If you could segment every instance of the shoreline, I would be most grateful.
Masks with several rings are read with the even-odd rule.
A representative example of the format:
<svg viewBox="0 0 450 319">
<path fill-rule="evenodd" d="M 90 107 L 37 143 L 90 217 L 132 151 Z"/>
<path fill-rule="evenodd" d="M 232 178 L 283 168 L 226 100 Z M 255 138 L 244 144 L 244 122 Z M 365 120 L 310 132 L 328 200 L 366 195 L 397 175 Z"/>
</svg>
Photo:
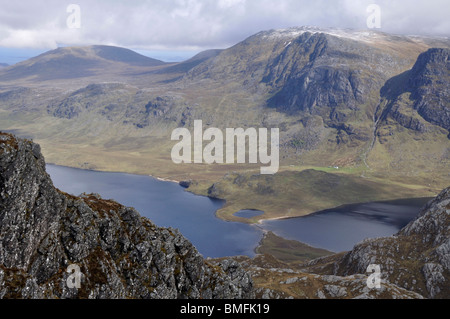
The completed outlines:
<svg viewBox="0 0 450 319">
<path fill-rule="evenodd" d="M 374 204 L 399 204 L 399 206 L 402 202 L 419 201 L 423 201 L 422 207 L 424 207 L 428 201 L 434 199 L 434 197 L 417 197 L 415 198 L 402 198 L 391 200 L 378 201 L 366 202 L 360 202 L 345 204 L 336 207 L 324 209 L 319 211 L 312 212 L 301 216 L 283 216 L 264 219 L 258 220 L 257 224 L 261 224 L 265 221 L 285 220 L 301 218 L 310 216 L 332 212 L 343 213 L 347 212 L 350 208 L 363 205 Z M 412 205 L 404 205 L 407 206 L 414 206 Z"/>
<path fill-rule="evenodd" d="M 307 214 L 296 216 L 283 216 L 259 219 L 255 222 L 251 223 L 235 221 L 230 220 L 221 218 L 215 213 L 215 217 L 223 221 L 230 222 L 237 222 L 245 224 L 251 224 L 255 225 L 259 227 L 266 221 L 271 222 L 269 221 L 286 220 L 300 218 L 328 212 L 332 211 L 337 212 L 343 212 L 347 209 L 353 206 L 362 205 L 373 203 L 387 204 L 391 203 L 407 201 L 424 201 L 425 205 L 429 200 L 431 200 L 435 197 L 419 197 L 415 198 L 401 198 L 389 200 L 382 201 L 364 202 L 358 202 L 348 203 L 335 207 L 328 208 L 318 211 L 311 212 Z M 73 166 L 62 165 L 53 163 L 46 163 L 46 165 L 50 165 L 68 168 L 78 169 L 88 171 L 108 173 L 126 174 L 142 176 L 147 176 L 162 182 L 177 183 L 181 188 L 183 186 L 179 184 L 183 181 L 181 180 L 177 180 L 170 177 L 165 178 L 149 174 L 130 173 L 118 171 L 100 170 L 94 169 L 84 168 Z M 200 194 L 195 193 L 184 187 L 187 191 L 197 196 L 201 196 L 211 198 L 211 197 Z M 222 200 L 226 202 L 226 199 L 220 199 Z"/>
<path fill-rule="evenodd" d="M 268 221 L 283 220 L 287 219 L 296 218 L 305 217 L 303 216 L 293 216 L 295 217 L 289 216 L 278 216 L 280 217 L 275 217 L 263 219 L 259 219 L 256 223 L 253 224 L 257 225 L 261 225 L 263 222 Z M 305 216 L 307 216 L 306 214 Z"/>
<path fill-rule="evenodd" d="M 288 220 L 296 218 L 296 219 L 322 213 L 331 212 L 340 212 L 344 213 L 350 211 L 354 207 L 360 205 L 383 203 L 394 203 L 398 205 L 407 204 L 413 202 L 417 203 L 422 203 L 422 206 L 431 199 L 428 197 L 421 197 L 423 198 L 407 199 L 403 198 L 401 199 L 382 201 L 372 202 L 354 203 L 341 205 L 337 207 L 314 212 L 300 216 L 280 216 L 268 218 L 259 218 L 253 222 L 237 221 L 233 221 L 217 217 L 217 210 L 215 211 L 214 216 L 217 220 L 228 222 L 236 222 L 240 224 L 244 224 L 251 225 L 257 228 L 261 235 L 259 239 L 255 242 L 253 247 L 251 247 L 251 255 L 257 255 L 261 246 L 268 233 L 272 232 L 277 236 L 285 240 L 294 240 L 308 246 L 315 248 L 320 248 L 297 239 L 293 239 L 281 234 L 270 228 L 270 221 L 277 221 Z M 146 176 L 154 180 L 157 180 L 163 182 L 177 183 L 180 187 L 185 188 L 176 180 L 169 178 L 156 177 L 148 174 L 144 175 L 116 172 L 103 171 L 66 166 L 50 163 L 46 166 L 50 166 L 75 169 L 87 171 L 105 173 L 115 173 L 140 176 Z M 196 194 L 192 192 L 191 193 L 196 196 L 206 197 L 212 199 L 211 197 L 204 195 Z M 258 210 L 256 209 L 247 209 L 250 210 Z M 333 250 L 327 249 L 327 250 L 331 251 Z M 227 201 L 222 199 L 222 201 Z"/>
</svg>

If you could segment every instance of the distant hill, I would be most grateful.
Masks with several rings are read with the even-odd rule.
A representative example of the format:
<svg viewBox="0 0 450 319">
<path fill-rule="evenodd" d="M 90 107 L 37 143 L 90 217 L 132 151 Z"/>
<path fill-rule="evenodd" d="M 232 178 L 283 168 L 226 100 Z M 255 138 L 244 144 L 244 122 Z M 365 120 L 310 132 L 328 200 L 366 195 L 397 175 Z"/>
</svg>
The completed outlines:
<svg viewBox="0 0 450 319">
<path fill-rule="evenodd" d="M 10 65 L 6 63 L 0 63 L 0 68 L 6 67 Z"/>
<path fill-rule="evenodd" d="M 202 51 L 193 57 L 187 60 L 182 62 L 175 65 L 169 66 L 157 72 L 160 73 L 185 73 L 200 64 L 206 61 L 211 58 L 215 57 L 220 54 L 224 50 L 216 49 L 212 49 L 210 50 Z"/>
<path fill-rule="evenodd" d="M 96 45 L 91 47 L 97 56 L 109 61 L 112 61 L 124 63 L 136 66 L 155 66 L 164 65 L 165 62 L 155 59 L 144 56 L 133 51 L 128 49 L 112 46 Z"/>
<path fill-rule="evenodd" d="M 49 51 L 31 59 L 16 64 L 8 68 L 3 69 L 0 73 L 0 81 L 6 81 L 24 79 L 32 79 L 40 81 L 45 80 L 68 79 L 93 76 L 102 73 L 110 73 L 115 71 L 119 72 L 127 67 L 152 67 L 164 65 L 164 62 L 141 55 L 131 50 L 112 46 L 97 46 L 75 47 L 64 47 Z"/>
</svg>

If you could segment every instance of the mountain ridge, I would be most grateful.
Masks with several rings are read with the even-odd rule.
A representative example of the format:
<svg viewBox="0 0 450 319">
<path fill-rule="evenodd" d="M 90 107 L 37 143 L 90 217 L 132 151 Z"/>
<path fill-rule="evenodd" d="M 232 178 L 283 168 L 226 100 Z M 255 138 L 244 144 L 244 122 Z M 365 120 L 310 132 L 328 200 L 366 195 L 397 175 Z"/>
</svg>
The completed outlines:
<svg viewBox="0 0 450 319">
<path fill-rule="evenodd" d="M 128 49 L 118 47 L 101 45 L 94 45 L 90 46 L 63 47 L 48 51 L 38 56 L 5 68 L 0 73 L 0 81 L 16 81 L 21 79 L 32 78 L 43 81 L 78 78 L 93 76 L 98 74 L 99 69 L 108 70 L 108 68 L 113 68 L 118 64 L 131 67 L 155 67 L 167 65 L 165 62 L 147 57 Z"/>
<path fill-rule="evenodd" d="M 430 197 L 446 186 L 450 151 L 446 120 L 446 93 L 449 85 L 448 80 L 425 82 L 420 87 L 410 86 L 411 76 L 421 78 L 418 58 L 434 46 L 450 47 L 448 39 L 432 39 L 392 35 L 374 31 L 330 30 L 306 28 L 296 28 L 278 31 L 264 31 L 249 37 L 227 49 L 201 54 L 184 64 L 169 64 L 147 68 L 127 66 L 101 75 L 54 81 L 0 82 L 0 126 L 6 130 L 33 138 L 41 144 L 49 160 L 53 163 L 75 167 L 145 174 L 181 181 L 195 180 L 187 190 L 205 195 L 212 185 L 222 180 L 229 171 L 254 171 L 252 165 L 176 165 L 171 162 L 171 132 L 178 127 L 192 128 L 194 120 L 201 119 L 206 127 L 231 128 L 263 127 L 280 129 L 280 170 L 290 177 L 272 187 L 294 189 L 290 183 L 301 183 L 295 172 L 312 169 L 335 174 L 349 174 L 359 179 L 372 180 L 383 193 L 400 188 L 405 197 Z M 442 80 L 449 71 L 444 63 L 432 63 L 436 72 Z M 293 215 L 306 213 L 291 206 Z"/>
</svg>

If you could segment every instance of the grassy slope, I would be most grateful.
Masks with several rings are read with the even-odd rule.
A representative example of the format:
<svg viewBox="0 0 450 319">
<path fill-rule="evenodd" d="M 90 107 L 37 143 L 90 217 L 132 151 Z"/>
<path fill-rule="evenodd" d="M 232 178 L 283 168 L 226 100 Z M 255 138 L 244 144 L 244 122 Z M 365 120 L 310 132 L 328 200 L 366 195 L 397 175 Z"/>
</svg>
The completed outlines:
<svg viewBox="0 0 450 319">
<path fill-rule="evenodd" d="M 101 127 L 94 122 L 85 121 L 84 135 L 80 133 L 79 122 L 50 117 L 39 112 L 16 112 L 2 111 L 0 122 L 1 129 L 13 129 L 27 137 L 34 136 L 33 132 L 40 132 L 40 137 L 34 139 L 40 143 L 47 162 L 56 164 L 90 169 L 151 175 L 170 180 L 195 180 L 189 191 L 208 196 L 208 189 L 215 183 L 218 191 L 215 196 L 226 199 L 228 204 L 217 213 L 220 218 L 245 222 L 256 222 L 261 219 L 299 216 L 348 203 L 415 197 L 433 197 L 448 183 L 448 177 L 445 173 L 445 162 L 440 163 L 432 158 L 436 152 L 445 152 L 442 146 L 449 142 L 444 135 L 428 136 L 411 139 L 411 132 L 404 130 L 389 138 L 389 143 L 381 144 L 377 143 L 369 155 L 369 169 L 359 161 L 360 152 L 350 148 L 328 149 L 324 146 L 309 153 L 303 153 L 288 159 L 282 159 L 279 173 L 273 176 L 258 176 L 260 165 L 211 165 L 195 164 L 176 165 L 171 162 L 170 153 L 173 143 L 168 136 L 170 132 L 165 128 L 151 127 L 152 132 L 106 123 Z M 241 209 L 256 209 L 265 211 L 265 215 L 249 220 L 232 216 Z M 416 161 L 421 149 L 426 149 L 430 157 Z M 339 171 L 332 167 L 339 164 Z"/>
<path fill-rule="evenodd" d="M 267 232 L 264 236 L 256 250 L 257 254 L 268 254 L 285 263 L 303 263 L 317 258 L 334 254 L 326 250 L 315 248 L 297 241 L 291 240 L 287 240 L 277 236 L 271 232 Z"/>
<path fill-rule="evenodd" d="M 209 190 L 210 195 L 228 200 L 226 205 L 216 213 L 222 219 L 246 222 L 256 222 L 261 219 L 268 219 L 299 216 L 345 204 L 413 197 L 429 196 L 435 193 L 426 187 L 389 182 L 385 180 L 363 178 L 351 173 L 326 172 L 329 168 L 319 170 L 290 167 L 273 176 L 248 173 L 236 173 L 228 174 Z M 242 209 L 255 209 L 265 211 L 264 215 L 255 217 L 251 219 L 246 219 L 233 216 L 233 214 Z"/>
</svg>

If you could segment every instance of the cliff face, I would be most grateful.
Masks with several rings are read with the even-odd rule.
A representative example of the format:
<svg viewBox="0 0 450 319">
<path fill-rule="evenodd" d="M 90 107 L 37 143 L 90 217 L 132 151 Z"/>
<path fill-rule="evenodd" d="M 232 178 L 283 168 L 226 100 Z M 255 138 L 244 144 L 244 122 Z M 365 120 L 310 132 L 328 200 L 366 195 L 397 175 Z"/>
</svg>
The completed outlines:
<svg viewBox="0 0 450 319">
<path fill-rule="evenodd" d="M 366 44 L 321 33 L 317 34 L 304 33 L 284 49 L 283 53 L 271 62 L 267 68 L 267 74 L 263 81 L 271 85 L 276 93 L 268 102 L 269 105 L 289 112 L 302 111 L 322 116 L 325 120 L 329 119 L 336 122 L 348 121 L 348 116 L 366 102 L 372 91 L 383 82 L 383 76 L 381 71 L 377 70 L 371 73 L 367 70 L 369 64 L 381 64 L 382 54 L 372 49 Z M 374 61 L 365 56 L 371 54 Z"/>
<path fill-rule="evenodd" d="M 433 48 L 420 55 L 412 71 L 412 75 L 408 83 L 411 88 L 412 94 L 411 96 L 414 101 L 414 108 L 425 120 L 448 130 L 450 130 L 450 63 L 449 59 L 450 49 Z"/>
<path fill-rule="evenodd" d="M 392 118 L 404 127 L 421 132 L 425 132 L 431 129 L 430 123 L 446 130 L 450 130 L 450 90 L 449 86 L 450 80 L 450 63 L 448 59 L 450 50 L 442 48 L 432 48 L 420 55 L 417 60 L 413 68 L 409 71 L 388 81 L 381 92 L 383 98 L 391 100 L 384 112 L 385 116 L 381 119 L 386 123 L 388 118 Z"/>
<path fill-rule="evenodd" d="M 64 193 L 55 188 L 45 169 L 45 162 L 38 145 L 0 132 L 0 298 L 208 298 L 250 298 L 254 296 L 251 277 L 240 268 L 238 264 L 229 260 L 213 265 L 204 260 L 192 244 L 181 235 L 178 230 L 160 228 L 138 214 L 134 209 L 125 207 L 113 201 L 105 200 L 94 194 L 75 197 Z M 72 274 L 67 271 L 70 265 L 77 265 L 81 273 L 81 288 L 69 288 L 67 280 Z"/>
</svg>

